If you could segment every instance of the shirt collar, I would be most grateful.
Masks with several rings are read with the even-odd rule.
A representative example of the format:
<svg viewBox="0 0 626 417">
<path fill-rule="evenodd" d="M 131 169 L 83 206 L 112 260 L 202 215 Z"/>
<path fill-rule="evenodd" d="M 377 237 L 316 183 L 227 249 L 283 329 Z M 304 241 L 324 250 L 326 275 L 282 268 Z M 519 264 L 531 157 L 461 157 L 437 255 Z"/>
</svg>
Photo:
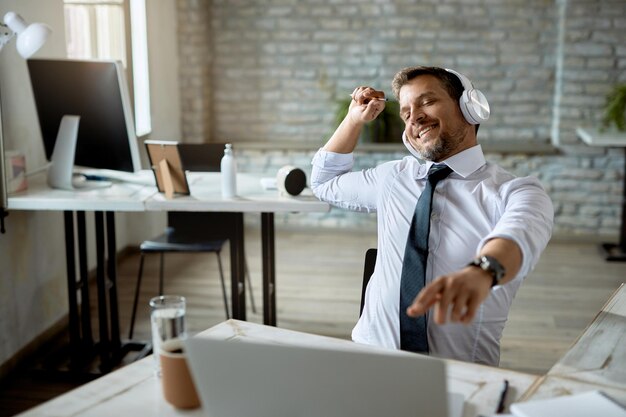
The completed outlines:
<svg viewBox="0 0 626 417">
<path fill-rule="evenodd" d="M 457 174 L 464 178 L 469 176 L 483 166 L 486 162 L 481 145 L 476 145 L 452 156 L 439 163 L 442 163 L 448 166 Z M 426 177 L 430 167 L 436 162 L 430 161 L 426 161 L 420 168 L 417 177 L 418 179 Z"/>
</svg>

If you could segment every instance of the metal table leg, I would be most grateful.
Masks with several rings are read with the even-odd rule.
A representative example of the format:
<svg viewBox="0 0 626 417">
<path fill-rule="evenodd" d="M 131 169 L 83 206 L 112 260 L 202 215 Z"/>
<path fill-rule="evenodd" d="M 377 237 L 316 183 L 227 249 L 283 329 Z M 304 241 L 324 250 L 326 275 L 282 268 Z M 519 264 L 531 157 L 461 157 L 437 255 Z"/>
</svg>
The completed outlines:
<svg viewBox="0 0 626 417">
<path fill-rule="evenodd" d="M 231 278 L 232 318 L 239 320 L 246 320 L 245 289 L 245 261 L 244 257 L 245 252 L 244 239 L 244 226 L 243 213 L 233 213 L 232 228 L 230 242 L 231 266 Z"/>
<path fill-rule="evenodd" d="M 606 261 L 622 262 L 626 262 L 626 147 L 624 147 L 624 171 L 622 201 L 621 225 L 620 232 L 619 242 L 616 244 L 604 243 L 602 246 L 606 254 Z"/>
<path fill-rule="evenodd" d="M 78 366 L 77 362 L 81 353 L 81 347 L 80 322 L 77 295 L 76 275 L 74 225 L 74 219 L 73 212 L 65 210 L 64 215 L 65 239 L 66 255 L 67 277 L 68 300 L 69 314 L 69 339 L 70 361 L 70 367 L 74 368 Z"/>
<path fill-rule="evenodd" d="M 262 247 L 263 269 L 263 303 L 264 325 L 276 326 L 276 310 L 275 287 L 275 247 L 274 224 L 274 213 L 261 213 L 262 233 Z"/>
</svg>

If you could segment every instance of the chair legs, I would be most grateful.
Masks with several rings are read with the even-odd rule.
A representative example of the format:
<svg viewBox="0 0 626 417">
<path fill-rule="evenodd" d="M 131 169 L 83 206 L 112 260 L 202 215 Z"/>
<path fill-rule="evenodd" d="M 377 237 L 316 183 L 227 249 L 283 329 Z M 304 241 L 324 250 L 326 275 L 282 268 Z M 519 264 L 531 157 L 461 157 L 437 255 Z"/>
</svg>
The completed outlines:
<svg viewBox="0 0 626 417">
<path fill-rule="evenodd" d="M 143 252 L 140 255 L 140 263 L 138 275 L 137 279 L 136 284 L 134 299 L 132 311 L 130 327 L 129 334 L 129 339 L 132 340 L 134 328 L 134 324 L 136 316 L 137 305 L 138 301 L 139 291 L 141 285 L 142 273 L 143 275 L 144 258 L 145 256 Z"/>
<path fill-rule="evenodd" d="M 252 312 L 255 314 L 257 313 L 256 307 L 254 299 L 253 290 L 250 275 L 248 266 L 247 259 L 244 259 L 245 275 L 247 281 L 248 289 Z"/>
<path fill-rule="evenodd" d="M 143 273 L 143 269 L 145 258 L 145 254 L 142 252 L 140 255 L 140 263 L 138 275 L 136 283 L 135 292 L 132 311 L 131 318 L 129 333 L 129 339 L 132 339 L 134 331 L 134 325 L 136 317 L 136 313 L 142 277 Z M 160 263 L 159 286 L 159 295 L 163 295 L 164 267 L 164 255 L 162 252 L 160 255 Z"/>
<path fill-rule="evenodd" d="M 164 291 L 163 289 L 164 287 L 164 254 L 162 251 L 160 254 L 160 264 L 159 285 L 159 293 L 158 291 L 159 296 L 162 296 Z"/>
<path fill-rule="evenodd" d="M 145 257 L 145 253 L 141 252 L 139 269 L 136 283 L 129 333 L 129 339 L 133 338 L 135 320 L 143 272 Z M 225 310 L 227 319 L 230 319 L 230 310 L 227 295 L 223 269 L 220 253 L 216 252 L 218 263 Z M 256 314 L 256 307 L 253 294 L 251 280 L 247 262 L 247 260 L 244 261 L 245 272 L 252 312 Z M 164 289 L 164 253 L 160 253 L 160 259 L 159 284 L 158 291 L 159 295 L 163 295 Z"/>
<path fill-rule="evenodd" d="M 229 320 L 230 316 L 226 292 L 223 270 L 220 253 L 216 252 L 219 268 L 225 307 L 226 309 L 226 315 Z M 256 314 L 257 310 L 256 309 L 249 270 L 246 259 L 244 262 L 246 282 L 247 282 L 249 296 L 251 304 L 252 312 Z"/>
<path fill-rule="evenodd" d="M 224 303 L 225 311 L 227 319 L 230 319 L 230 310 L 228 305 L 224 276 L 220 253 L 216 251 L 216 254 L 218 262 L 220 277 L 222 289 Z"/>
</svg>

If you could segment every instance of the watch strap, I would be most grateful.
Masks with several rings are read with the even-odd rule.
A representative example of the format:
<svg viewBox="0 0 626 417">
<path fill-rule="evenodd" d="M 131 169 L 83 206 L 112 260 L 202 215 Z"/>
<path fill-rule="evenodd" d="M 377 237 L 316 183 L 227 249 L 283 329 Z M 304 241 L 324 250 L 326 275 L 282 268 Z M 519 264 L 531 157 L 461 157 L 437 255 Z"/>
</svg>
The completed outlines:
<svg viewBox="0 0 626 417">
<path fill-rule="evenodd" d="M 481 255 L 472 260 L 467 266 L 475 266 L 480 268 L 492 275 L 492 283 L 491 287 L 498 286 L 505 274 L 505 269 L 499 261 L 493 257 L 488 255 Z"/>
</svg>

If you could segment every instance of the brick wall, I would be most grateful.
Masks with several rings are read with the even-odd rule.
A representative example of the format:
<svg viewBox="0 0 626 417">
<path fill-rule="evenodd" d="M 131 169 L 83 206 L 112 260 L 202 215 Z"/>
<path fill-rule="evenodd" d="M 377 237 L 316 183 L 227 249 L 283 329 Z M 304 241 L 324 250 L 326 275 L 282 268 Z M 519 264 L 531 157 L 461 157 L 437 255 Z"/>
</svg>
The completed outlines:
<svg viewBox="0 0 626 417">
<path fill-rule="evenodd" d="M 211 19 L 211 10 L 206 0 L 178 0 L 177 5 L 177 19 L 179 47 L 179 71 L 181 94 L 181 128 L 184 141 L 188 143 L 202 143 L 206 138 L 211 136 L 212 117 L 213 111 L 211 65 L 213 55 L 210 40 L 212 36 Z"/>
<path fill-rule="evenodd" d="M 557 8 L 561 8 L 560 22 L 564 25 L 561 47 L 562 71 L 557 68 L 556 75 L 561 84 L 557 89 L 555 97 L 559 107 L 557 142 L 567 144 L 578 142 L 575 132 L 575 127 L 584 124 L 592 125 L 600 122 L 606 96 L 612 86 L 618 82 L 626 82 L 626 1 L 620 0 L 562 0 L 557 2 Z"/>
<path fill-rule="evenodd" d="M 620 226 L 621 201 L 624 161 L 623 152 L 617 148 L 602 153 L 592 152 L 585 154 L 558 155 L 548 157 L 540 155 L 488 153 L 487 158 L 517 175 L 532 175 L 539 178 L 552 198 L 555 210 L 555 224 L 554 235 L 562 237 L 573 237 L 578 236 L 587 238 L 616 237 Z M 314 150 L 307 151 L 297 150 L 262 150 L 242 148 L 236 150 L 237 163 L 240 171 L 259 173 L 266 176 L 274 176 L 281 166 L 292 165 L 302 168 L 310 179 L 310 163 Z M 365 227 L 375 230 L 376 218 L 374 214 L 355 213 L 333 208 L 330 213 L 318 214 L 293 214 L 276 216 L 276 224 L 314 225 L 324 227 Z M 358 151 L 355 155 L 355 170 L 375 166 L 384 161 L 403 158 L 407 153 L 400 151 L 396 152 Z"/>
<path fill-rule="evenodd" d="M 615 82 L 626 82 L 626 2 L 619 0 L 455 0 L 446 1 L 372 0 L 178 0 L 180 32 L 184 141 L 230 141 L 241 144 L 238 153 L 242 169 L 272 175 L 286 162 L 308 170 L 312 152 L 332 134 L 336 104 L 358 85 L 371 85 L 390 93 L 390 80 L 400 67 L 422 64 L 451 67 L 467 74 L 488 97 L 492 107 L 492 118 L 480 128 L 479 142 L 526 144 L 530 152 L 539 143 L 553 142 L 559 149 L 558 154 L 488 153 L 487 158 L 496 160 L 516 174 L 538 176 L 549 191 L 555 204 L 556 234 L 616 237 L 620 220 L 624 157 L 620 149 L 588 148 L 575 136 L 575 126 L 596 124 L 600 118 L 605 95 Z M 334 210 L 329 215 L 289 215 L 276 221 L 327 226 L 359 226 L 375 224 L 373 216 Z M 370 151 L 358 153 L 358 164 L 364 168 L 382 160 L 404 156 L 400 148 L 397 152 Z M 282 150 L 244 147 L 244 142 L 295 144 Z M 194 79 L 189 74 L 204 74 Z"/>
</svg>

